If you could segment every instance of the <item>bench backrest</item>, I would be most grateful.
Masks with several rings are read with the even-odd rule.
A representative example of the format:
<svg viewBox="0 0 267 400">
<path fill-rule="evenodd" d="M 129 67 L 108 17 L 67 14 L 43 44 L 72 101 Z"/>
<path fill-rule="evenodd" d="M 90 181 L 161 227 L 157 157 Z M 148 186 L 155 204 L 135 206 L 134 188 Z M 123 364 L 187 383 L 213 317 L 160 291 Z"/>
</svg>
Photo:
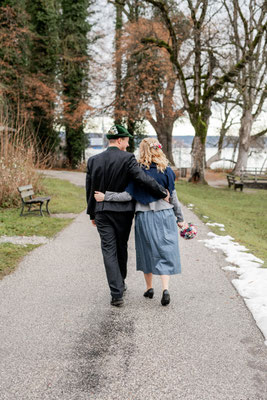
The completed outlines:
<svg viewBox="0 0 267 400">
<path fill-rule="evenodd" d="M 245 170 L 241 171 L 241 176 L 243 176 L 245 178 L 265 178 L 267 177 L 267 173 L 266 170 L 259 170 L 255 169 L 257 170 Z"/>
<path fill-rule="evenodd" d="M 228 182 L 229 181 L 235 181 L 235 176 L 231 175 L 227 175 Z"/>
<path fill-rule="evenodd" d="M 264 169 L 260 168 L 247 168 L 242 170 L 241 169 L 241 173 L 247 174 L 251 174 L 253 175 L 257 174 L 259 175 L 263 174 L 263 175 L 267 174 L 267 170 L 265 167 Z"/>
<path fill-rule="evenodd" d="M 31 185 L 28 185 L 24 186 L 18 187 L 18 190 L 20 194 L 22 199 L 23 199 L 30 196 L 34 195 L 33 186 Z"/>
</svg>

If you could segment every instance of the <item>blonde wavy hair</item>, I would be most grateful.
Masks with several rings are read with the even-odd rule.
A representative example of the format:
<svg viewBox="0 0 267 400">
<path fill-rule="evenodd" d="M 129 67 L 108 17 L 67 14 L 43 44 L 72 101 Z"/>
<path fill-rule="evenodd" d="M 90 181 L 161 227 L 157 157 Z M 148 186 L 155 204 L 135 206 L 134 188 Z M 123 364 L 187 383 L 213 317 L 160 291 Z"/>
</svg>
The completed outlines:
<svg viewBox="0 0 267 400">
<path fill-rule="evenodd" d="M 152 162 L 154 162 L 157 166 L 157 170 L 161 172 L 164 172 L 167 167 L 169 163 L 165 155 L 162 150 L 160 146 L 161 146 L 158 140 L 153 138 L 147 138 L 142 140 L 139 150 L 140 154 L 138 162 L 147 169 L 149 169 Z"/>
</svg>

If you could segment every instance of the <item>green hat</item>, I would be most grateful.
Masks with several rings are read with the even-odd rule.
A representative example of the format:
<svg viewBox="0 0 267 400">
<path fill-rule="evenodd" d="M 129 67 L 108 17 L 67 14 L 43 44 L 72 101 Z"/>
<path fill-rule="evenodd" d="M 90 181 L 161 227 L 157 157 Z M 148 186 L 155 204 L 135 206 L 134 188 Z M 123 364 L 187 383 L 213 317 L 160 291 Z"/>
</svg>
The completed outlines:
<svg viewBox="0 0 267 400">
<path fill-rule="evenodd" d="M 114 125 L 109 129 L 109 130 L 106 136 L 108 140 L 109 139 L 116 139 L 126 137 L 133 138 L 133 137 L 127 130 L 127 129 L 120 125 L 116 125 L 118 124 Z"/>
</svg>

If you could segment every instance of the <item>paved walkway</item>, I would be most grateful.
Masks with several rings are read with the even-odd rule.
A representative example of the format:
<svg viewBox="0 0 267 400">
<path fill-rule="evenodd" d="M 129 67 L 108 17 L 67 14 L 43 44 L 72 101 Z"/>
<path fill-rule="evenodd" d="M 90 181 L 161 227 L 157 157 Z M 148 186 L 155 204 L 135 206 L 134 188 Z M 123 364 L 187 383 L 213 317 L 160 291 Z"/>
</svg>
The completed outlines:
<svg viewBox="0 0 267 400">
<path fill-rule="evenodd" d="M 226 263 L 222 254 L 210 251 L 196 238 L 192 241 L 180 240 L 183 273 L 170 279 L 171 304 L 165 308 L 160 305 L 160 280 L 155 278 L 155 298 L 151 300 L 143 298 L 144 284 L 142 274 L 135 271 L 134 237 L 132 233 L 129 245 L 129 270 L 124 307 L 118 309 L 110 306 L 98 236 L 85 213 L 81 213 L 69 227 L 65 229 L 51 241 L 35 250 L 24 259 L 16 272 L 0 281 L 0 400 L 55 400 L 162 400 L 267 400 L 267 350 L 262 336 L 244 303 L 231 284 L 232 275 L 221 270 Z M 208 229 L 191 211 L 184 209 L 186 220 L 198 224 L 198 239 L 205 239 Z M 85 176 L 76 174 L 81 183 Z"/>
</svg>

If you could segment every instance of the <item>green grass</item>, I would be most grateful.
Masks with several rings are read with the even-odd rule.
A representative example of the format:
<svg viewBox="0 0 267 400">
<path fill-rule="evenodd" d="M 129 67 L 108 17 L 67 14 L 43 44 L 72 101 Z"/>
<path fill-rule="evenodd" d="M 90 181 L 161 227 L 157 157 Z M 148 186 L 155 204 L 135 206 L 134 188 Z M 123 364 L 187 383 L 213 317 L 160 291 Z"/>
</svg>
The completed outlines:
<svg viewBox="0 0 267 400">
<path fill-rule="evenodd" d="M 30 251 L 39 246 L 37 245 L 30 245 L 24 246 L 26 247 L 16 245 L 9 243 L 5 243 L 0 245 L 0 258 L 1 256 L 0 265 L 0 279 L 4 276 L 14 271 L 15 268 L 18 263 L 22 258 L 24 256 Z"/>
<path fill-rule="evenodd" d="M 9 236 L 31 236 L 33 235 L 51 237 L 71 223 L 72 219 L 52 218 L 46 216 L 42 217 L 37 215 L 28 215 L 24 217 L 20 217 L 20 208 L 14 208 L 8 209 L 4 208 L 0 208 L 0 236 L 4 235 Z M 47 178 L 43 180 L 44 191 L 42 195 L 50 195 L 51 199 L 49 207 L 50 213 L 80 213 L 86 208 L 85 195 L 85 190 L 66 181 Z M 23 256 L 37 246 L 31 245 L 24 247 L 7 243 L 0 245 L 0 277 L 5 275 L 13 270 Z"/>
<path fill-rule="evenodd" d="M 177 192 L 179 200 L 185 205 L 191 203 L 195 205 L 193 211 L 205 222 L 215 222 L 225 224 L 225 232 L 220 231 L 217 227 L 209 227 L 214 232 L 220 235 L 230 234 L 237 242 L 244 245 L 256 256 L 264 260 L 267 267 L 267 190 L 252 190 L 246 193 L 227 188 L 218 189 L 205 185 L 198 185 L 180 181 L 176 185 Z M 204 215 L 208 216 L 209 220 L 203 218 Z"/>
<path fill-rule="evenodd" d="M 48 178 L 46 178 L 43 180 L 45 188 L 45 192 L 43 194 L 52 196 L 52 200 L 50 201 L 49 210 L 53 213 L 79 213 L 86 208 L 85 189 L 72 184 L 70 182 L 63 180 Z"/>
</svg>

